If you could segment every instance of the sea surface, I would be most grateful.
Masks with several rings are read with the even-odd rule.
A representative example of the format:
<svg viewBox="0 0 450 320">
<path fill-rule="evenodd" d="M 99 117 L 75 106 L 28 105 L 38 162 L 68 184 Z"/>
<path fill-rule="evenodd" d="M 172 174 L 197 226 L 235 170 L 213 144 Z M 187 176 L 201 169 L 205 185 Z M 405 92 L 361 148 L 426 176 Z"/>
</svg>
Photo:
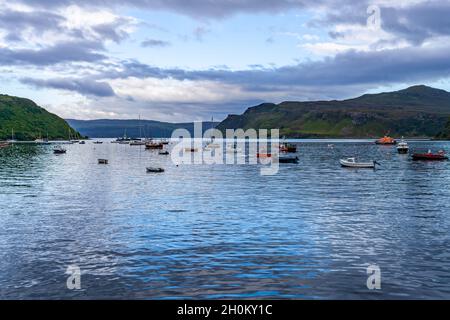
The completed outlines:
<svg viewBox="0 0 450 320">
<path fill-rule="evenodd" d="M 67 155 L 53 155 L 52 146 L 18 145 L 0 150 L 0 299 L 217 299 L 231 298 L 242 299 L 450 299 L 450 162 L 413 162 L 408 155 L 398 155 L 394 147 L 376 146 L 373 141 L 355 140 L 297 140 L 299 164 L 281 164 L 277 176 L 261 176 L 260 165 L 173 165 L 170 156 L 159 155 L 157 151 L 146 151 L 141 147 L 113 144 L 106 140 L 104 144 L 67 145 Z M 362 160 L 377 160 L 381 165 L 377 170 L 340 168 L 339 158 L 357 156 Z M 412 151 L 450 149 L 450 142 L 410 141 Z M 81 269 L 81 290 L 68 290 L 66 270 L 71 265 Z M 381 290 L 368 290 L 368 265 L 379 266 L 381 274 Z M 166 171 L 160 174 L 146 174 L 146 166 L 164 167 Z M 97 158 L 109 158 L 109 165 L 97 165 Z"/>
</svg>

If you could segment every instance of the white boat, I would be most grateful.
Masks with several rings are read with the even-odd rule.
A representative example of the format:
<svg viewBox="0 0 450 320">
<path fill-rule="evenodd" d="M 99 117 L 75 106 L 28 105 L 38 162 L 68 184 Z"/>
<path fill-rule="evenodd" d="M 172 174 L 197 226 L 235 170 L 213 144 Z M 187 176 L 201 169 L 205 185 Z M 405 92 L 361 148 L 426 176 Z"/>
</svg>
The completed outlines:
<svg viewBox="0 0 450 320">
<path fill-rule="evenodd" d="M 36 138 L 34 142 L 37 144 L 42 145 L 49 145 L 51 144 L 48 140 L 40 138 L 37 139 Z"/>
<path fill-rule="evenodd" d="M 398 153 L 403 154 L 404 154 L 408 153 L 409 149 L 409 146 L 406 141 L 405 142 L 402 136 L 402 139 L 400 143 L 398 144 L 397 149 Z"/>
<path fill-rule="evenodd" d="M 378 163 L 379 166 L 379 163 L 375 161 L 365 162 L 357 162 L 356 158 L 352 157 L 353 158 L 341 159 L 340 162 L 341 166 L 345 167 L 358 168 L 375 168 Z"/>
</svg>

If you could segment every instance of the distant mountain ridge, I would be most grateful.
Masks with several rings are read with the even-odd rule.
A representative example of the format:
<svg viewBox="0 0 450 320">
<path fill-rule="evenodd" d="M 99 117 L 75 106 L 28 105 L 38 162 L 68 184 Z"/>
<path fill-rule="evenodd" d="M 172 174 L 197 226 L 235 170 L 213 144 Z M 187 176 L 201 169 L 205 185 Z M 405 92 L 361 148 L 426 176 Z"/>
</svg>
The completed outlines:
<svg viewBox="0 0 450 320">
<path fill-rule="evenodd" d="M 281 135 L 294 138 L 369 138 L 378 137 L 387 133 L 395 136 L 416 137 L 435 137 L 443 131 L 450 115 L 450 93 L 444 90 L 419 85 L 398 91 L 375 94 L 366 94 L 354 99 L 326 101 L 313 101 L 301 102 L 287 101 L 279 104 L 265 103 L 248 109 L 241 115 L 230 115 L 216 127 L 221 130 L 243 128 L 268 129 L 279 128 Z"/>
<path fill-rule="evenodd" d="M 69 132 L 72 137 L 80 137 L 79 133 L 72 129 L 67 122 L 56 115 L 48 112 L 31 100 L 14 96 L 4 95 L 0 95 L 0 140 L 4 140 L 11 139 L 14 131 L 14 138 L 18 140 L 34 140 L 38 138 L 49 138 L 50 140 L 69 139 Z"/>
<path fill-rule="evenodd" d="M 108 119 L 88 120 L 83 120 L 67 119 L 66 121 L 73 127 L 82 134 L 94 138 L 115 138 L 124 136 L 125 134 L 129 137 L 137 138 L 140 137 L 158 137 L 162 138 L 171 137 L 173 131 L 177 129 L 187 129 L 193 136 L 194 128 L 194 123 L 190 122 L 186 123 L 174 123 L 162 122 L 151 120 L 140 120 L 136 119 L 126 120 L 112 120 Z M 203 131 L 213 128 L 219 124 L 219 122 L 203 122 Z"/>
</svg>

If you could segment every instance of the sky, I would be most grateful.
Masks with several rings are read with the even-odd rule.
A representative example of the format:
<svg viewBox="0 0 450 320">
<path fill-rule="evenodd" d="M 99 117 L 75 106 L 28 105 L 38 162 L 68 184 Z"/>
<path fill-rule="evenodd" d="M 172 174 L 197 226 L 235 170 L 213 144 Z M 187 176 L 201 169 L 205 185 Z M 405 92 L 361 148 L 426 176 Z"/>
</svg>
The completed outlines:
<svg viewBox="0 0 450 320">
<path fill-rule="evenodd" d="M 398 0 L 134 0 L 125 1 L 111 0 L 88 1 L 84 0 L 0 0 L 0 93 L 29 98 L 48 110 L 64 118 L 87 119 L 113 118 L 130 119 L 141 118 L 173 122 L 208 120 L 222 120 L 229 114 L 240 114 L 249 107 L 265 102 L 277 103 L 289 100 L 325 100 L 351 98 L 362 94 L 398 90 L 412 85 L 423 84 L 450 91 L 450 1 Z"/>
</svg>

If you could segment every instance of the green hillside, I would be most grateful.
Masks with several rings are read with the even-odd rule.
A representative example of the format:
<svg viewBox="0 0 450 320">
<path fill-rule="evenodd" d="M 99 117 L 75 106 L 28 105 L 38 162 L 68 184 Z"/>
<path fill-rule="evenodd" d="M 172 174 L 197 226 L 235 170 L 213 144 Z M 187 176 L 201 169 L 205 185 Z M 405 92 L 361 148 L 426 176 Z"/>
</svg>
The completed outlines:
<svg viewBox="0 0 450 320">
<path fill-rule="evenodd" d="M 72 136 L 79 137 L 78 132 L 74 131 L 64 120 L 40 107 L 31 100 L 7 95 L 0 95 L 0 140 L 10 139 L 12 134 L 12 129 L 16 140 L 33 140 L 42 137 L 46 139 L 47 135 L 50 140 L 63 139 L 68 139 L 70 130 Z"/>
<path fill-rule="evenodd" d="M 447 123 L 445 127 L 443 129 L 438 135 L 437 138 L 440 139 L 446 140 L 450 140 L 450 118 L 449 118 Z"/>
<path fill-rule="evenodd" d="M 378 137 L 388 133 L 394 136 L 417 137 L 436 137 L 444 128 L 450 115 L 450 93 L 445 91 L 424 86 L 415 86 L 400 91 L 376 94 L 368 94 L 357 98 L 340 101 L 287 102 L 272 104 L 268 103 L 250 108 L 242 115 L 230 115 L 217 127 L 221 130 L 243 128 L 267 129 L 276 128 L 280 129 L 281 135 L 300 138 L 310 137 L 325 138 L 369 138 Z"/>
</svg>

